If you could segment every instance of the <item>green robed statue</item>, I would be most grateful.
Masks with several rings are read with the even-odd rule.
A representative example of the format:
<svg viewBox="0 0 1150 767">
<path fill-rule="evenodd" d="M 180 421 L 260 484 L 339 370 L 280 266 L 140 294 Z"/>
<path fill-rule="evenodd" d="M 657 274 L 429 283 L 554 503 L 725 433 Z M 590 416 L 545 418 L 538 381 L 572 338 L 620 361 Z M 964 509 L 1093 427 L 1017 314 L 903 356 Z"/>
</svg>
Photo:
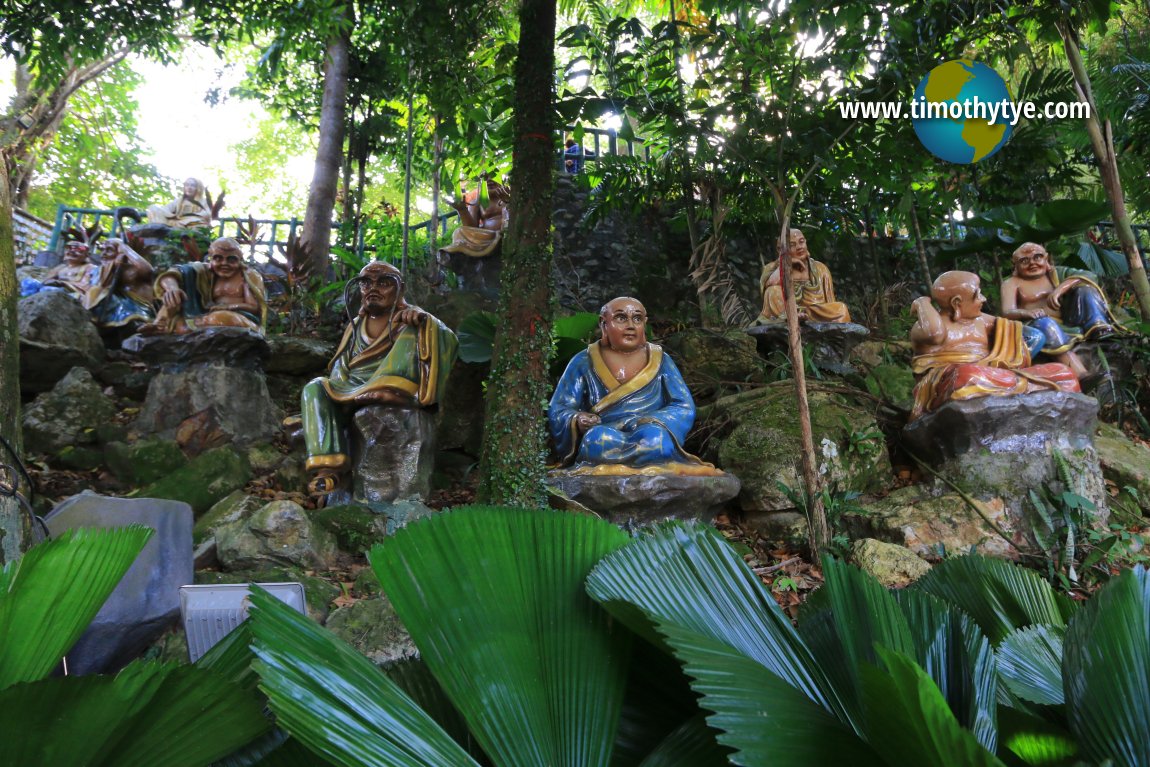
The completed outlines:
<svg viewBox="0 0 1150 767">
<path fill-rule="evenodd" d="M 404 283 L 400 271 L 386 263 L 374 262 L 367 264 L 347 287 L 359 289 L 362 299 L 360 311 L 346 329 L 326 377 L 318 377 L 305 386 L 301 395 L 302 421 L 307 450 L 306 468 L 311 478 L 308 488 L 311 495 L 324 495 L 334 490 L 351 467 L 346 432 L 350 416 L 357 408 L 378 404 L 409 408 L 434 407 L 441 397 L 459 344 L 453 332 L 435 317 L 403 300 Z"/>
</svg>

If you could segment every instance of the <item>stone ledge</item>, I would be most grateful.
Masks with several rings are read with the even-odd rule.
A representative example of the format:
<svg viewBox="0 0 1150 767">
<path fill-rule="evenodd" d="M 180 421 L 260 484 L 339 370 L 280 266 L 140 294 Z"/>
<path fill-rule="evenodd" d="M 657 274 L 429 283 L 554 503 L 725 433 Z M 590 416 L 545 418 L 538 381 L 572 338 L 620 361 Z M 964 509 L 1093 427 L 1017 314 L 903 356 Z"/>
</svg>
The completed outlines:
<svg viewBox="0 0 1150 767">
<path fill-rule="evenodd" d="M 948 460 L 976 450 L 984 450 L 993 454 L 1045 454 L 1050 447 L 1068 450 L 1092 449 L 1098 410 L 1097 400 L 1082 394 L 1052 391 L 1010 396 L 991 396 L 951 402 L 906 426 L 903 431 L 903 439 L 926 460 Z"/>
<path fill-rule="evenodd" d="M 818 367 L 839 375 L 844 375 L 856 372 L 848 361 L 855 346 L 868 337 L 870 332 L 864 327 L 855 323 L 801 322 L 800 329 L 803 345 L 810 347 L 813 361 Z M 761 354 L 765 355 L 775 350 L 785 351 L 788 347 L 789 332 L 785 322 L 780 321 L 748 328 L 745 332 L 755 338 Z"/>
<path fill-rule="evenodd" d="M 261 335 L 247 328 L 229 327 L 216 327 L 203 329 L 181 335 L 130 336 L 122 343 L 122 348 L 150 365 L 159 366 L 167 372 L 173 372 L 197 365 L 219 365 L 262 372 L 270 353 L 268 341 Z"/>
<path fill-rule="evenodd" d="M 737 496 L 742 483 L 734 475 L 700 476 L 665 474 L 614 476 L 598 476 L 576 475 L 560 470 L 548 472 L 547 484 L 566 498 L 601 515 L 615 524 L 631 523 L 647 524 L 670 519 L 710 522 L 712 517 L 724 504 Z"/>
</svg>

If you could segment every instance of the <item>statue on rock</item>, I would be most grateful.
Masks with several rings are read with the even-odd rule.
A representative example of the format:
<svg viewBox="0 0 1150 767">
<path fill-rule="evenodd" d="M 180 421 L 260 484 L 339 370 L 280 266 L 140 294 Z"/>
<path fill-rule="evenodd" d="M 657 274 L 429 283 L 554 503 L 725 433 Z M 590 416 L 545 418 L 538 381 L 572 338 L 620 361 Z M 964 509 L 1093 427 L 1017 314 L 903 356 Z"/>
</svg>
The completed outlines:
<svg viewBox="0 0 1150 767">
<path fill-rule="evenodd" d="M 79 241 L 71 241 L 65 246 L 62 263 L 54 267 L 48 272 L 43 281 L 43 286 L 62 288 L 70 293 L 88 308 L 88 293 L 97 281 L 100 268 L 89 260 L 90 250 L 88 245 Z"/>
<path fill-rule="evenodd" d="M 1013 252 L 1014 274 L 1002 283 L 1002 316 L 1021 321 L 1037 331 L 1028 334 L 1028 345 L 1032 356 L 1044 353 L 1071 367 L 1080 378 L 1085 375 L 1086 370 L 1071 349 L 1085 339 L 1103 339 L 1115 333 L 1117 325 L 1110 312 L 1107 300 L 1094 275 L 1086 271 L 1053 266 L 1048 253 L 1042 245 L 1028 241 Z"/>
<path fill-rule="evenodd" d="M 301 415 L 307 451 L 306 469 L 311 476 L 308 489 L 314 496 L 333 492 L 351 468 L 348 434 L 350 416 L 357 410 L 373 404 L 410 409 L 432 408 L 441 399 L 459 344 L 451 330 L 434 316 L 404 301 L 404 282 L 399 269 L 382 262 L 370 262 L 347 286 L 358 288 L 362 301 L 358 315 L 347 327 L 326 377 L 319 377 L 304 386 L 301 396 Z"/>
<path fill-rule="evenodd" d="M 147 208 L 147 215 L 150 223 L 166 225 L 175 228 L 211 227 L 213 212 L 204 184 L 199 179 L 189 178 L 184 181 L 182 196 L 165 205 L 152 205 Z"/>
<path fill-rule="evenodd" d="M 820 322 L 851 323 L 849 311 L 845 303 L 836 301 L 830 271 L 823 263 L 811 258 L 804 235 L 800 230 L 791 228 L 788 237 L 788 247 L 791 255 L 792 269 L 791 284 L 794 291 L 800 320 L 809 320 Z M 782 275 L 779 270 L 779 260 L 764 265 L 760 281 L 760 288 L 763 298 L 763 309 L 754 324 L 764 324 L 785 321 L 785 308 Z"/>
<path fill-rule="evenodd" d="M 460 225 L 453 233 L 452 242 L 449 246 L 442 248 L 442 252 L 450 254 L 457 253 L 477 258 L 490 256 L 498 253 L 503 233 L 509 221 L 510 192 L 507 187 L 484 176 L 479 181 L 480 187 L 464 195 L 462 200 L 451 201 L 450 205 L 459 213 Z"/>
<path fill-rule="evenodd" d="M 674 362 L 657 344 L 648 343 L 645 334 L 647 315 L 642 303 L 631 297 L 618 297 L 603 306 L 600 313 L 601 339 L 576 355 L 567 366 L 549 403 L 548 422 L 553 444 L 562 466 L 574 466 L 573 471 L 592 474 L 665 473 L 713 475 L 722 473 L 684 450 L 682 444 L 695 420 L 695 405 L 689 390 Z"/>
<path fill-rule="evenodd" d="M 155 319 L 153 282 L 154 270 L 151 264 L 120 239 L 111 237 L 103 242 L 101 254 L 102 259 L 96 284 L 90 289 L 86 303 L 97 325 L 104 327 L 119 327 L 138 322 L 147 323 Z"/>
<path fill-rule="evenodd" d="M 141 329 L 142 332 L 180 334 L 211 327 L 239 327 L 262 333 L 267 313 L 266 294 L 262 276 L 245 264 L 240 246 L 232 237 L 221 237 L 212 242 L 207 255 L 207 263 L 199 262 L 178 265 L 160 274 L 155 283 L 155 290 L 162 304 L 154 323 Z"/>
<path fill-rule="evenodd" d="M 948 401 L 1053 390 L 1080 392 L 1079 383 L 1073 371 L 1061 362 L 1032 365 L 1021 322 L 982 313 L 985 298 L 981 293 L 979 276 L 969 272 L 951 271 L 939 276 L 932 285 L 932 296 L 943 311 L 936 310 L 928 297 L 919 297 L 911 306 L 917 319 L 909 334 L 916 354 L 911 363 L 918 381 L 915 387 L 911 421 L 940 407 Z"/>
</svg>

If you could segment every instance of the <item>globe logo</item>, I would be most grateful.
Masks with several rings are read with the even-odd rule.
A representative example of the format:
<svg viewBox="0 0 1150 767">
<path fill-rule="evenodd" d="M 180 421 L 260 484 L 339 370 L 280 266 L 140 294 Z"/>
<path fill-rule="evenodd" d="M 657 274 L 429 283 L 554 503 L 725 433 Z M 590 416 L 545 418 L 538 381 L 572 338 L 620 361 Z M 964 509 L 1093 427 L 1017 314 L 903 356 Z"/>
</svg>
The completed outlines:
<svg viewBox="0 0 1150 767">
<path fill-rule="evenodd" d="M 945 62 L 932 69 L 916 88 L 912 110 L 913 125 L 918 138 L 925 148 L 940 159 L 957 164 L 971 164 L 993 155 L 1010 139 L 1015 106 L 1005 82 L 992 68 L 969 59 L 958 59 Z"/>
</svg>

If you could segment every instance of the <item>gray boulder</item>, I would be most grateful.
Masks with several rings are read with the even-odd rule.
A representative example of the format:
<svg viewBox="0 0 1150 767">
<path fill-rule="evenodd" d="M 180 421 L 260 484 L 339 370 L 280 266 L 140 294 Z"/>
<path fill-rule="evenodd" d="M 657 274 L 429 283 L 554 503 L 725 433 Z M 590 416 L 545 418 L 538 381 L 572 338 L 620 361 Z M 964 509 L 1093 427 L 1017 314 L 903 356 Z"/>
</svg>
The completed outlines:
<svg viewBox="0 0 1150 767">
<path fill-rule="evenodd" d="M 269 354 L 269 344 L 261 334 L 245 328 L 229 327 L 214 327 L 180 335 L 135 335 L 128 338 L 122 344 L 123 349 L 151 365 L 159 366 L 168 371 L 179 370 L 194 365 L 220 365 L 251 370 L 263 370 L 263 365 Z"/>
<path fill-rule="evenodd" d="M 318 375 L 325 372 L 335 352 L 335 344 L 321 339 L 281 335 L 269 335 L 266 340 L 271 350 L 264 367 L 269 374 L 280 374 L 301 376 Z"/>
<path fill-rule="evenodd" d="M 219 525 L 215 529 L 218 559 L 226 570 L 251 570 L 284 565 L 323 569 L 331 566 L 336 553 L 335 541 L 330 534 L 312 521 L 301 506 L 291 501 L 272 501 L 247 518 Z"/>
<path fill-rule="evenodd" d="M 28 392 L 43 392 L 49 390 L 74 367 L 97 368 L 105 358 L 104 346 L 87 310 L 71 294 L 55 291 L 45 291 L 20 299 L 18 306 L 18 329 L 20 340 L 20 360 L 21 388 Z"/>
<path fill-rule="evenodd" d="M 279 432 L 281 415 L 271 400 L 264 376 L 256 371 L 233 367 L 196 366 L 175 372 L 162 372 L 151 381 L 144 405 L 134 424 L 135 429 L 144 434 L 153 434 L 165 439 L 175 439 L 188 451 L 193 453 L 227 442 L 243 444 L 269 440 Z"/>
<path fill-rule="evenodd" d="M 617 524 L 649 524 L 669 519 L 694 520 L 709 523 L 716 512 L 739 493 L 740 480 L 730 474 L 711 476 L 696 476 L 677 474 L 666 474 L 611 476 L 582 475 L 561 470 L 548 472 L 547 485 L 553 496 L 552 503 L 563 508 L 586 508 Z"/>
<path fill-rule="evenodd" d="M 1011 529 L 1012 522 L 1002 499 L 978 501 L 986 520 L 955 493 L 932 497 L 923 485 L 915 485 L 898 489 L 880 500 L 865 506 L 866 514 L 849 514 L 845 520 L 853 538 L 868 537 L 904 546 L 917 556 L 935 559 L 945 556 L 974 552 L 988 556 L 1016 557 L 1018 552 L 1012 542 L 1021 542 L 1020 537 Z M 1008 534 L 1012 541 L 1007 541 L 996 532 L 986 519 Z"/>
<path fill-rule="evenodd" d="M 397 661 L 417 657 L 418 653 L 407 631 L 403 626 L 385 595 L 360 600 L 332 611 L 328 617 L 326 627 L 338 637 L 350 644 L 377 665 L 385 665 Z"/>
<path fill-rule="evenodd" d="M 1133 441 L 1119 429 L 1109 424 L 1102 423 L 1099 427 L 1095 442 L 1104 478 L 1114 483 L 1120 490 L 1128 486 L 1135 490 L 1143 516 L 1150 516 L 1150 448 Z"/>
<path fill-rule="evenodd" d="M 23 414 L 23 431 L 25 447 L 32 453 L 54 454 L 69 446 L 94 443 L 96 428 L 112 419 L 116 412 L 115 403 L 105 395 L 88 370 L 78 367 L 73 369 L 48 392 L 39 395 Z"/>
<path fill-rule="evenodd" d="M 900 588 L 906 586 L 924 576 L 930 569 L 930 565 L 908 549 L 902 546 L 873 539 L 861 539 L 851 543 L 851 560 L 862 570 L 872 576 L 887 588 Z"/>
<path fill-rule="evenodd" d="M 695 428 L 713 432 L 706 457 L 724 470 L 736 475 L 742 483 L 738 501 L 742 510 L 749 512 L 791 509 L 795 506 L 778 486 L 779 481 L 793 488 L 801 487 L 799 460 L 801 445 L 792 381 L 783 381 L 764 388 L 720 399 L 712 406 L 700 408 Z M 842 395 L 812 390 L 809 396 L 813 435 L 819 470 L 825 482 L 843 491 L 874 492 L 888 487 L 893 475 L 884 438 L 872 413 L 872 406 L 864 407 Z"/>
<path fill-rule="evenodd" d="M 68 499 L 55 508 L 46 518 L 48 529 L 53 536 L 67 529 L 123 527 L 134 523 L 153 528 L 156 532 L 81 638 L 67 655 L 69 673 L 76 675 L 114 672 L 130 661 L 162 635 L 179 617 L 179 588 L 193 581 L 192 538 L 192 511 L 185 503 L 147 498 L 124 499 L 82 494 Z"/>
</svg>

